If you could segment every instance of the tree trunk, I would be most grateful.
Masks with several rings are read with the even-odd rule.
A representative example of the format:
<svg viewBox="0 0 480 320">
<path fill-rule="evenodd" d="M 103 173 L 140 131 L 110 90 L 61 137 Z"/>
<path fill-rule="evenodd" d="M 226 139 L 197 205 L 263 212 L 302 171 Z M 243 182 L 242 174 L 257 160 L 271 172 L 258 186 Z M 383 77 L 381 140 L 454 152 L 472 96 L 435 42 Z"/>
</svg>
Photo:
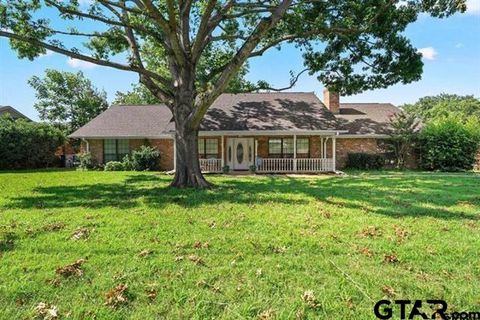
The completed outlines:
<svg viewBox="0 0 480 320">
<path fill-rule="evenodd" d="M 179 95 L 177 102 L 174 109 L 175 128 L 176 134 L 176 150 L 175 177 L 171 184 L 172 187 L 183 188 L 187 187 L 200 188 L 207 188 L 212 185 L 207 182 L 202 173 L 200 167 L 198 153 L 198 128 L 191 123 L 189 116 L 193 108 L 193 99 L 188 93 Z"/>
</svg>

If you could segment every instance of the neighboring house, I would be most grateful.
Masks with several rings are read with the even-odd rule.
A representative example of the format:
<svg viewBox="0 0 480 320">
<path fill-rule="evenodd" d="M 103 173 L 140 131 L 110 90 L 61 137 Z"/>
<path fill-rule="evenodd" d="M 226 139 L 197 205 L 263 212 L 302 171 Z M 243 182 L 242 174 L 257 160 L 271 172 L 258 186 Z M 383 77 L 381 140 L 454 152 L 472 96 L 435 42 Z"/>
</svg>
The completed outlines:
<svg viewBox="0 0 480 320">
<path fill-rule="evenodd" d="M 199 134 L 199 153 L 202 170 L 210 172 L 220 172 L 225 164 L 232 170 L 247 170 L 255 164 L 257 172 L 329 172 L 344 167 L 348 153 L 355 152 L 381 153 L 380 142 L 387 137 L 389 129 L 388 120 L 400 110 L 391 104 L 371 103 L 340 103 L 340 96 L 325 90 L 323 103 L 312 93 L 270 93 L 222 94 L 209 109 L 202 122 Z M 174 124 L 170 110 L 165 105 L 146 105 L 142 106 L 113 106 L 75 132 L 70 137 L 83 139 L 83 149 L 90 151 L 100 163 L 122 159 L 125 155 L 145 144 L 157 147 L 161 155 L 160 165 L 163 170 L 173 170 L 175 165 Z"/>
<path fill-rule="evenodd" d="M 26 120 L 31 121 L 28 117 L 24 115 L 14 108 L 10 106 L 0 106 L 0 117 L 5 115 L 7 114 L 11 116 L 12 118 L 17 119 L 22 118 Z"/>
</svg>

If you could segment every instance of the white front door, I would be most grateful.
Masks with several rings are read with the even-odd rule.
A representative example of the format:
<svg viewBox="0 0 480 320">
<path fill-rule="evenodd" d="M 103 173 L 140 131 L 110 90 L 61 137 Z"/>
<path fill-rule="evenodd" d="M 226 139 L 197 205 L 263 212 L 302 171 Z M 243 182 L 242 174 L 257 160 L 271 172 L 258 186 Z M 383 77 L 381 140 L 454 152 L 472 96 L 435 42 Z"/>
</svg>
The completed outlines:
<svg viewBox="0 0 480 320">
<path fill-rule="evenodd" d="M 254 142 L 253 138 L 233 138 L 233 157 L 232 162 L 233 166 L 233 170 L 248 170 L 250 166 L 254 164 Z"/>
</svg>

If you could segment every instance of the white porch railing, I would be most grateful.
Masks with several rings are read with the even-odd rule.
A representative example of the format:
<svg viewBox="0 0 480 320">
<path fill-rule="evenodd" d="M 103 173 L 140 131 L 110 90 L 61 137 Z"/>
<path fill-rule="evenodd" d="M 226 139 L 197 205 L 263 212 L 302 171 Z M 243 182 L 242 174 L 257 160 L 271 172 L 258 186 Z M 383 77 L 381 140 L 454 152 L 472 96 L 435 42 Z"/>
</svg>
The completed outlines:
<svg viewBox="0 0 480 320">
<path fill-rule="evenodd" d="M 332 158 L 299 158 L 295 159 L 289 158 L 265 158 L 261 160 L 261 164 L 257 168 L 257 172 L 268 173 L 284 173 L 299 172 L 304 173 L 325 172 L 329 172 L 334 171 L 333 160 Z"/>
<path fill-rule="evenodd" d="M 222 165 L 221 167 L 222 160 L 220 159 L 199 159 L 201 171 L 204 172 L 221 172 L 222 170 Z"/>
<path fill-rule="evenodd" d="M 329 172 L 334 171 L 333 160 L 332 158 L 302 158 L 298 159 L 295 159 L 297 163 L 296 165 L 297 171 L 298 172 Z"/>
</svg>

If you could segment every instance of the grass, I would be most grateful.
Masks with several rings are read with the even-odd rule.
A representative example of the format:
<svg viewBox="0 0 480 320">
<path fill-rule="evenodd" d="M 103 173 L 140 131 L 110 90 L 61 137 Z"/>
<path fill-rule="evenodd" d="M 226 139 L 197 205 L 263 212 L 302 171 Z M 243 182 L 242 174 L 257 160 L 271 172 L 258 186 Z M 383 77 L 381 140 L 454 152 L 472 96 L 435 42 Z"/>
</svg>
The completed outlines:
<svg viewBox="0 0 480 320">
<path fill-rule="evenodd" d="M 171 177 L 152 173 L 40 171 L 0 173 L 0 319 L 32 318 L 42 312 L 34 309 L 41 302 L 56 306 L 60 316 L 72 319 L 200 319 L 291 318 L 360 319 L 374 318 L 372 307 L 378 299 L 446 299 L 451 311 L 478 311 L 480 307 L 477 284 L 480 278 L 480 176 L 473 174 L 402 173 L 398 172 L 353 173 L 346 177 L 313 177 L 297 178 L 273 176 L 244 177 L 220 176 L 208 177 L 217 187 L 207 191 L 177 190 L 167 188 Z M 56 269 L 70 264 L 79 259 L 86 259 L 81 268 L 82 274 L 74 274 L 69 277 L 56 273 Z M 70 238 L 80 227 L 89 232 L 87 237 L 76 240 Z M 108 291 L 111 302 L 106 304 Z"/>
</svg>

